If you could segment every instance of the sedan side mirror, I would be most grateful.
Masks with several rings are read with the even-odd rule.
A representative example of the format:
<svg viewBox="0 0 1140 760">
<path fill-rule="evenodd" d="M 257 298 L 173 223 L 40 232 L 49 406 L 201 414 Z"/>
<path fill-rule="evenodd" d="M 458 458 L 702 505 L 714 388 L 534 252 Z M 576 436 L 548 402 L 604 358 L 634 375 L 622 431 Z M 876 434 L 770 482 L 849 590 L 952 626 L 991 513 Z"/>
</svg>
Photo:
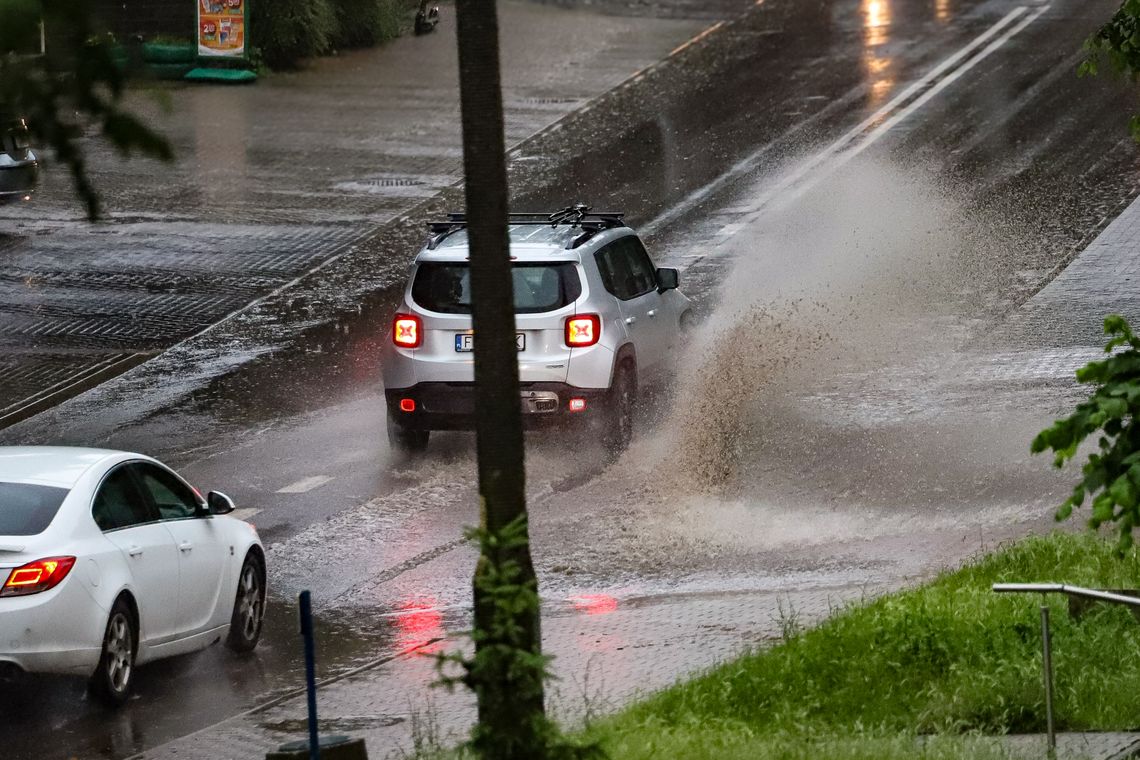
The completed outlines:
<svg viewBox="0 0 1140 760">
<path fill-rule="evenodd" d="M 210 491 L 207 496 L 207 503 L 210 515 L 223 515 L 228 514 L 234 511 L 236 507 L 232 499 L 223 493 L 214 491 Z"/>
<path fill-rule="evenodd" d="M 656 273 L 659 293 L 668 290 L 678 288 L 679 280 L 679 274 L 677 269 L 673 268 L 657 268 Z"/>
</svg>

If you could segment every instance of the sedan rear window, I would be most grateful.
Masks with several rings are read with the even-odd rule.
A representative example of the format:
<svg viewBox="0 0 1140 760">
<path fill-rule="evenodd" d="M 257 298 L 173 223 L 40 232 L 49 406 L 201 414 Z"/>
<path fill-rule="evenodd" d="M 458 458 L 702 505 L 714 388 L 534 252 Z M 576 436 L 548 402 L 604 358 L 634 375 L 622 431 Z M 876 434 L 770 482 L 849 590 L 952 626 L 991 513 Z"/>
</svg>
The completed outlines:
<svg viewBox="0 0 1140 760">
<path fill-rule="evenodd" d="M 574 302 L 581 295 L 582 289 L 576 265 L 571 262 L 531 263 L 514 263 L 512 270 L 515 309 L 517 313 L 539 313 L 557 310 Z M 426 262 L 419 265 L 412 286 L 412 298 L 415 303 L 428 310 L 442 313 L 469 314 L 471 310 L 470 273 L 468 263 Z"/>
<path fill-rule="evenodd" d="M 41 534 L 50 524 L 68 493 L 68 489 L 46 486 L 0 482 L 0 536 L 28 536 Z"/>
</svg>

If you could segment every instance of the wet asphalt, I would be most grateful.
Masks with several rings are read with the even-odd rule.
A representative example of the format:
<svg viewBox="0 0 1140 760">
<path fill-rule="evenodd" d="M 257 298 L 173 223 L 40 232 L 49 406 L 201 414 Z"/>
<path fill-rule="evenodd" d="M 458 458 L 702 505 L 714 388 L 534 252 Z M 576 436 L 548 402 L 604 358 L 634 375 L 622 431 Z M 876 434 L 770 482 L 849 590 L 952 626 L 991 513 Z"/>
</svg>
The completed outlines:
<svg viewBox="0 0 1140 760">
<path fill-rule="evenodd" d="M 1112 2 L 799 2 L 768 0 L 550 133 L 523 144 L 513 157 L 515 207 L 563 205 L 569 196 L 624 209 L 647 230 L 658 263 L 684 266 L 683 287 L 705 316 L 701 342 L 681 358 L 677 383 L 649 395 L 634 448 L 615 467 L 556 438 L 532 438 L 527 453 L 537 559 L 551 615 L 574 615 L 571 599 L 600 594 L 626 599 L 916 577 L 1017 533 L 1042 528 L 1065 483 L 1025 453 L 1030 435 L 1074 398 L 1069 384 L 991 380 L 1008 315 L 1035 292 L 1133 197 L 1137 153 L 1124 128 L 1135 98 L 1115 82 L 1075 79 L 1080 41 L 1112 8 Z M 245 661 L 214 650 L 140 670 L 137 699 L 113 717 L 84 702 L 79 684 L 47 678 L 0 695 L 0 729 L 13 757 L 124 757 L 211 724 L 297 685 L 297 655 L 288 600 L 301 587 L 312 587 L 322 621 L 321 668 L 332 674 L 464 626 L 472 553 L 456 539 L 476 518 L 470 436 L 439 435 L 422 461 L 396 459 L 385 443 L 376 354 L 397 289 L 380 285 L 307 308 L 262 312 L 256 329 L 210 343 L 196 381 L 165 395 L 130 375 L 0 433 L 1 441 L 92 443 L 146 451 L 178 466 L 196 485 L 230 492 L 266 539 L 277 600 L 262 649 Z M 899 122 L 872 138 L 906 103 L 873 119 L 851 139 L 861 154 L 841 167 L 830 147 L 1018 7 L 1028 24 Z M 415 250 L 396 234 L 366 241 L 333 278 L 381 261 L 398 273 Z M 192 354 L 155 360 L 165 373 L 188 371 Z M 657 10 L 602 3 L 596 9 L 616 15 Z M 828 159 L 800 177 L 796 169 L 820 155 Z M 933 78 L 910 101 L 939 86 Z"/>
</svg>

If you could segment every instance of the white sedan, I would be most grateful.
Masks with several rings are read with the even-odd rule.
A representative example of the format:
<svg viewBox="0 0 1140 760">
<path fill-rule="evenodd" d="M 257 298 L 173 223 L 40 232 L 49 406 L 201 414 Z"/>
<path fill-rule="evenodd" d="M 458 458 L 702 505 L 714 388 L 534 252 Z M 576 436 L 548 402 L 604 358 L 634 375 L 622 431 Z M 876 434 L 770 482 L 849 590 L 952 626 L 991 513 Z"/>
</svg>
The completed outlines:
<svg viewBox="0 0 1140 760">
<path fill-rule="evenodd" d="M 127 700 L 136 664 L 198 650 L 224 639 L 231 650 L 252 651 L 260 638 L 266 593 L 264 552 L 254 526 L 226 515 L 235 507 L 226 495 L 212 491 L 205 499 L 174 472 L 150 457 L 117 451 L 59 447 L 0 447 L 0 671 L 77 674 L 88 677 L 91 694 L 113 705 Z"/>
</svg>

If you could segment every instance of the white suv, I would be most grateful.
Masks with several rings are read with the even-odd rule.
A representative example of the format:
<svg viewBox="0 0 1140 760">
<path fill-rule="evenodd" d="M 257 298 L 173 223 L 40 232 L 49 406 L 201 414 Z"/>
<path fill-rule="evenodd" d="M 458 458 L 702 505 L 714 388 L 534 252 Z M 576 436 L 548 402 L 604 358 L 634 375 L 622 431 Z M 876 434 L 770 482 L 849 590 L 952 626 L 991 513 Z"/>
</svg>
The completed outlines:
<svg viewBox="0 0 1140 760">
<path fill-rule="evenodd" d="M 621 451 L 629 442 L 638 385 L 669 372 L 671 354 L 689 317 L 690 303 L 677 289 L 677 269 L 655 268 L 638 236 L 622 222 L 622 214 L 592 213 L 582 205 L 552 214 L 512 214 L 509 229 L 523 415 L 526 428 L 563 423 L 584 423 L 597 428 L 610 451 Z M 474 378 L 468 243 L 464 215 L 452 213 L 447 221 L 430 224 L 432 236 L 412 264 L 402 306 L 395 315 L 382 358 L 390 442 L 402 452 L 425 449 L 431 430 L 471 430 L 474 426 Z"/>
</svg>

